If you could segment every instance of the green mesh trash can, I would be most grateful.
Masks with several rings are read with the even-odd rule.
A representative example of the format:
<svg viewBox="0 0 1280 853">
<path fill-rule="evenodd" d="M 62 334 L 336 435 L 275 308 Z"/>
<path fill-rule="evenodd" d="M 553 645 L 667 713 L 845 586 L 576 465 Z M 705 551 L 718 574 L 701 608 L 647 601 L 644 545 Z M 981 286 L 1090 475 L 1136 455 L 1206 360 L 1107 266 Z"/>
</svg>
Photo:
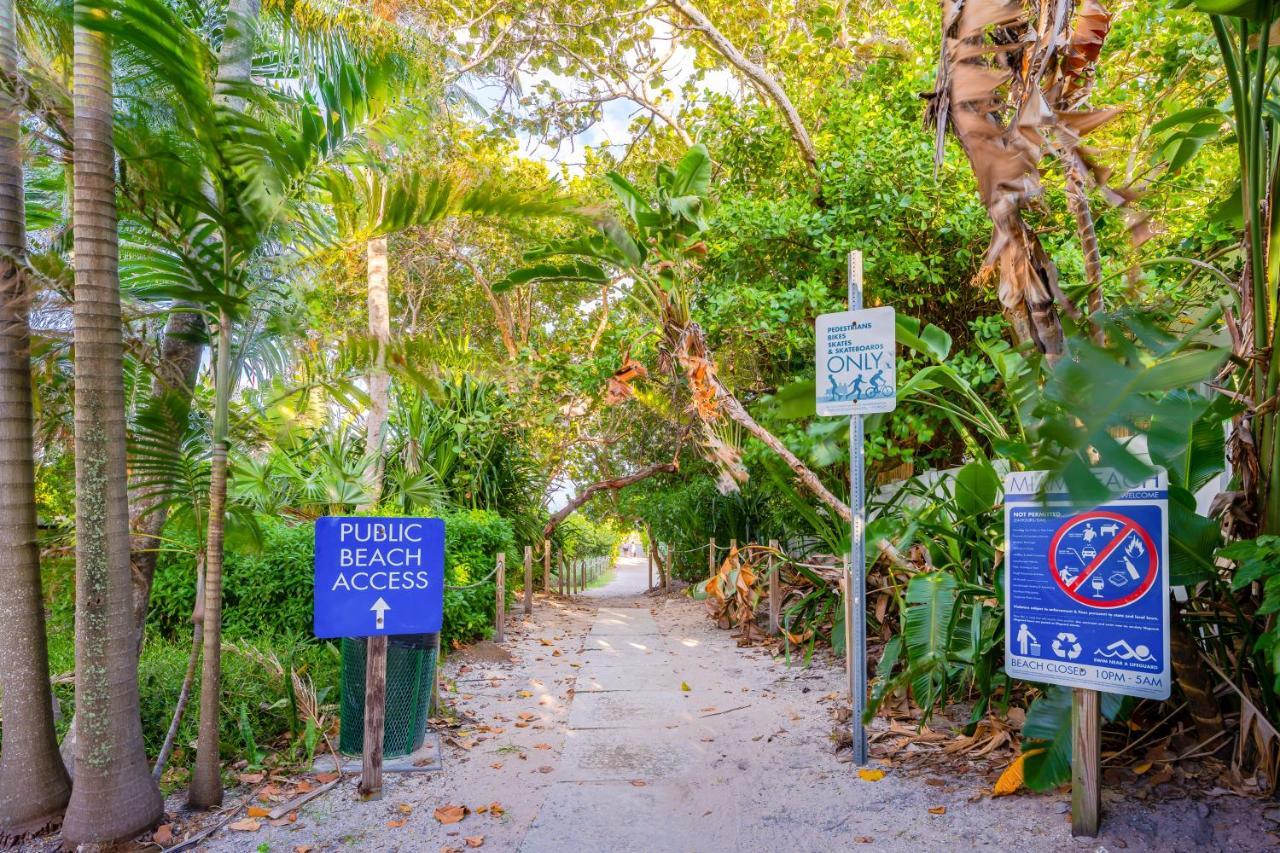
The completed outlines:
<svg viewBox="0 0 1280 853">
<path fill-rule="evenodd" d="M 406 755 L 421 747 L 424 743 L 436 669 L 436 634 L 392 636 L 388 638 L 386 686 L 386 709 L 383 746 L 383 755 L 388 758 Z M 342 644 L 341 715 L 339 750 L 345 754 L 359 756 L 363 751 L 366 659 L 366 643 L 364 638 L 343 638 Z"/>
</svg>

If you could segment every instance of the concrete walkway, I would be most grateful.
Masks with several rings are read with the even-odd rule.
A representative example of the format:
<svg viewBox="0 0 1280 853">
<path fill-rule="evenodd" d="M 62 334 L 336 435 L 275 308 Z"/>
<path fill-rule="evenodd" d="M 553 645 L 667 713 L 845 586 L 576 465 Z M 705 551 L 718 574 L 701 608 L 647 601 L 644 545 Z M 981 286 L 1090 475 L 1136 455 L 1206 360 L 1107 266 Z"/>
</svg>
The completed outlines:
<svg viewBox="0 0 1280 853">
<path fill-rule="evenodd" d="M 781 660 L 759 645 L 742 647 L 734 633 L 714 627 L 703 604 L 681 595 L 625 595 L 648 584 L 645 559 L 624 560 L 602 596 L 538 596 L 532 616 L 512 612 L 505 644 L 484 643 L 448 656 L 442 691 L 458 713 L 458 724 L 444 729 L 444 771 L 386 775 L 383 801 L 360 802 L 354 776 L 299 810 L 293 820 L 233 822 L 204 843 L 205 849 L 228 853 L 258 849 L 393 853 L 461 853 L 478 845 L 485 851 L 625 853 L 846 853 L 851 850 L 901 851 L 1014 850 L 1078 853 L 1085 850 L 1168 851 L 1262 851 L 1280 844 L 1271 805 L 1186 783 L 1185 794 L 1138 799 L 1121 783 L 1104 788 L 1104 836 L 1091 844 L 1070 839 L 1068 793 L 990 798 L 1001 764 L 947 755 L 933 733 L 955 740 L 968 714 L 957 705 L 955 719 L 935 715 L 925 741 L 916 744 L 914 723 L 874 721 L 873 768 L 883 772 L 864 779 L 832 746 L 831 734 L 848 719 L 846 685 L 842 663 L 819 651 L 809 663 Z M 268 806 L 293 796 L 292 784 L 273 778 L 274 794 L 259 795 Z M 463 820 L 446 822 L 436 816 L 443 806 L 469 809 Z M 249 784 L 227 794 L 229 803 L 251 796 Z M 183 816 L 178 794 L 170 811 Z"/>
<path fill-rule="evenodd" d="M 519 850 L 525 853 L 559 853 L 569 848 L 565 830 L 572 828 L 572 850 L 650 851 L 691 849 L 692 829 L 682 818 L 698 777 L 706 772 L 704 742 L 710 733 L 690 712 L 674 662 L 657 623 L 646 606 L 601 606 L 584 642 L 583 661 L 569 715 L 564 752 L 556 782 Z"/>
<path fill-rule="evenodd" d="M 581 596 L 590 598 L 613 598 L 643 594 L 649 589 L 648 568 L 647 557 L 639 557 L 620 558 L 614 568 L 614 576 L 610 583 L 586 590 Z"/>
</svg>

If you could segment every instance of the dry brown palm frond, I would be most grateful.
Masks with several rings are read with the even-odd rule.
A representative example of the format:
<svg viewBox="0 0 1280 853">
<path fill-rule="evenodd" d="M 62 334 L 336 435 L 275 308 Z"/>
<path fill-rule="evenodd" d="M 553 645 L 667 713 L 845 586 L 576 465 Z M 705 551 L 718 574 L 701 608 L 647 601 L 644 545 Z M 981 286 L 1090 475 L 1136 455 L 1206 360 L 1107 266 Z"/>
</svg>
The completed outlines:
<svg viewBox="0 0 1280 853">
<path fill-rule="evenodd" d="M 943 39 L 938 76 L 926 115 L 939 133 L 935 156 L 941 161 L 944 135 L 950 129 L 966 154 L 994 229 L 980 280 L 997 271 L 999 296 L 1020 340 L 1031 340 L 1052 359 L 1061 354 L 1064 340 L 1058 310 L 1081 316 L 1059 286 L 1057 268 L 1024 218 L 1025 211 L 1042 204 L 1041 163 L 1047 153 L 1063 164 L 1068 200 L 1084 255 L 1091 311 L 1101 308 L 1102 261 L 1089 199 L 1090 190 L 1097 190 L 1111 206 L 1127 206 L 1137 194 L 1106 185 L 1111 171 L 1099 165 L 1081 140 L 1116 116 L 1118 111 L 1090 109 L 1086 104 L 1098 59 L 1110 27 L 1111 15 L 1097 0 L 1030 4 L 1000 0 L 943 0 Z M 1147 219 L 1139 215 L 1128 218 L 1135 244 L 1152 232 Z"/>
</svg>

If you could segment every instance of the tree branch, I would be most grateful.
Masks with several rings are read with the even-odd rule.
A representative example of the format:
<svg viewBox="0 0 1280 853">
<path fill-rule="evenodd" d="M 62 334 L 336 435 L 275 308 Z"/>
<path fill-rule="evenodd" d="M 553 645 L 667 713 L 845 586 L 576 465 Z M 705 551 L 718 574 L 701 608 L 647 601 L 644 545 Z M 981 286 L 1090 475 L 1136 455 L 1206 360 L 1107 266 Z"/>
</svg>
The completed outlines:
<svg viewBox="0 0 1280 853">
<path fill-rule="evenodd" d="M 799 113 L 778 81 L 767 69 L 751 61 L 735 47 L 710 19 L 688 0 L 666 0 L 667 5 L 679 12 L 698 30 L 704 34 L 718 53 L 770 98 L 782 113 L 807 168 L 819 185 L 821 180 L 816 149 Z"/>
<path fill-rule="evenodd" d="M 549 539 L 557 526 L 599 492 L 607 490 L 618 490 L 634 484 L 660 473 L 676 473 L 679 469 L 678 462 L 671 462 L 654 464 L 631 474 L 590 484 L 564 506 L 551 516 L 543 531 L 543 539 Z"/>
</svg>

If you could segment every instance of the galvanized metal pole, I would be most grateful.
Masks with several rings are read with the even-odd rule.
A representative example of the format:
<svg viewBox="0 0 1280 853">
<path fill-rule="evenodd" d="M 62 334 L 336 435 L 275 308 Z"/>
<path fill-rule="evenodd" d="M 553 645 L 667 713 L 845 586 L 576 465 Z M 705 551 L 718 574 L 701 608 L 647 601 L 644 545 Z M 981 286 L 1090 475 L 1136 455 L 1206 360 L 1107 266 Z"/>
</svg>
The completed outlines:
<svg viewBox="0 0 1280 853">
<path fill-rule="evenodd" d="M 851 628 L 853 643 L 847 650 L 850 660 L 852 703 L 852 742 L 854 764 L 864 765 L 868 762 L 868 744 L 863 718 L 867 701 L 867 670 L 865 588 L 866 563 L 865 530 L 864 434 L 862 415 L 854 414 L 850 419 L 851 528 L 850 584 L 846 598 L 846 624 Z M 861 251 L 852 251 L 848 257 L 848 300 L 850 310 L 861 310 L 863 306 L 863 260 Z"/>
</svg>

